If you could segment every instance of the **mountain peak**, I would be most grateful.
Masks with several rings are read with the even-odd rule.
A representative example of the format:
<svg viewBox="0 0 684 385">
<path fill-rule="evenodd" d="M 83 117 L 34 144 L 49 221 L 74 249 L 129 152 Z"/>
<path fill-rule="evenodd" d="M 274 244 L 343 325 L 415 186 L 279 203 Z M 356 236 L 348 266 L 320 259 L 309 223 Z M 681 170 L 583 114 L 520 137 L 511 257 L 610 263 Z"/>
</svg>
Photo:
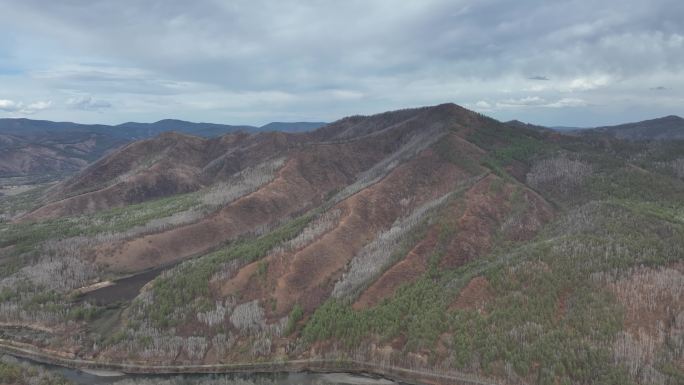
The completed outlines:
<svg viewBox="0 0 684 385">
<path fill-rule="evenodd" d="M 655 119 L 655 120 L 659 120 L 671 122 L 684 122 L 684 118 L 681 117 L 676 115 L 669 115 L 664 117 Z"/>
<path fill-rule="evenodd" d="M 178 119 L 162 119 L 151 124 L 159 125 L 157 124 L 193 124 L 193 123 L 186 121 Z M 202 124 L 204 123 L 199 123 Z"/>
</svg>

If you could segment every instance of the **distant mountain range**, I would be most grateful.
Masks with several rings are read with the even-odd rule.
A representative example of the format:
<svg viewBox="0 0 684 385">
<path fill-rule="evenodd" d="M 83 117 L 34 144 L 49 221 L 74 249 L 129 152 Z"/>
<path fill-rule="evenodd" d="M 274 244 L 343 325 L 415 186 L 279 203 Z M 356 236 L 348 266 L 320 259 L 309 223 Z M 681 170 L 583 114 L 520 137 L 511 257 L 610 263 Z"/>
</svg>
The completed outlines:
<svg viewBox="0 0 684 385">
<path fill-rule="evenodd" d="M 0 177 L 25 176 L 56 177 L 81 170 L 87 165 L 113 150 L 133 141 L 151 138 L 165 132 L 173 131 L 189 135 L 210 138 L 240 131 L 251 133 L 274 131 L 295 133 L 313 131 L 325 125 L 325 122 L 272 122 L 260 127 L 245 125 L 232 125 L 208 123 L 198 123 L 171 119 L 167 119 L 152 123 L 129 122 L 117 125 L 84 124 L 25 119 L 0 119 Z M 615 138 L 629 140 L 663 140 L 684 139 L 684 118 L 677 116 L 667 116 L 661 118 L 626 124 L 593 128 L 559 127 L 548 128 L 515 120 L 505 123 L 509 126 L 528 129 L 540 132 L 554 130 L 570 135 L 607 135 Z"/>
<path fill-rule="evenodd" d="M 273 122 L 260 127 L 244 125 L 231 125 L 207 123 L 196 123 L 179 120 L 167 119 L 152 123 L 129 122 L 118 125 L 91 125 L 66 122 L 59 122 L 25 119 L 0 119 L 0 177 L 16 176 L 53 175 L 75 172 L 112 150 L 132 141 L 150 138 L 165 132 L 174 131 L 190 135 L 205 137 L 214 137 L 238 131 L 253 132 L 279 131 L 288 132 L 303 132 L 313 130 L 324 125 L 324 122 Z"/>
<path fill-rule="evenodd" d="M 199 123 L 173 119 L 166 119 L 151 123 L 129 122 L 117 125 L 85 124 L 26 119 L 22 118 L 18 119 L 7 118 L 0 120 L 0 134 L 6 134 L 27 137 L 62 135 L 66 133 L 92 133 L 107 134 L 113 137 L 134 140 L 143 139 L 155 136 L 163 132 L 174 131 L 187 134 L 205 137 L 210 137 L 238 131 L 257 132 L 270 131 L 301 132 L 314 130 L 326 124 L 325 122 L 272 122 L 259 127 L 247 125 L 232 125 L 209 123 Z"/>
<path fill-rule="evenodd" d="M 583 128 L 559 126 L 553 128 L 554 130 L 576 135 L 581 134 L 585 135 L 590 134 L 606 134 L 620 139 L 631 140 L 665 140 L 684 139 L 684 118 L 673 115 L 648 120 L 611 126 L 606 126 L 591 128 Z"/>
</svg>

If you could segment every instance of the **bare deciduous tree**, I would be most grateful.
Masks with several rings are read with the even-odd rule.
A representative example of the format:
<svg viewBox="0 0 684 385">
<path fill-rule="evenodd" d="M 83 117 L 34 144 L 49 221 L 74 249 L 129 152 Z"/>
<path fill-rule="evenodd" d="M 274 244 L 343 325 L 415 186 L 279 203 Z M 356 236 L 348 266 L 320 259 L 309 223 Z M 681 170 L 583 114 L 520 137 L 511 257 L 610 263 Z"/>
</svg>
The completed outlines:
<svg viewBox="0 0 684 385">
<path fill-rule="evenodd" d="M 259 304 L 258 299 L 250 302 L 244 303 L 236 306 L 230 316 L 230 321 L 234 327 L 241 331 L 243 333 L 255 332 L 263 329 L 265 325 L 264 315 L 264 311 Z"/>
<path fill-rule="evenodd" d="M 535 163 L 530 171 L 527 175 L 527 181 L 529 185 L 536 189 L 556 189 L 563 194 L 569 194 L 572 188 L 580 183 L 588 176 L 592 173 L 592 166 L 577 160 L 571 160 L 564 156 L 559 157 L 544 159 Z"/>
<path fill-rule="evenodd" d="M 353 295 L 357 290 L 387 267 L 391 261 L 393 253 L 410 232 L 417 225 L 424 219 L 429 212 L 445 203 L 450 193 L 416 208 L 408 217 L 397 219 L 389 229 L 376 237 L 372 242 L 367 245 L 352 259 L 348 270 L 335 285 L 332 295 L 336 298 L 340 298 Z"/>
</svg>

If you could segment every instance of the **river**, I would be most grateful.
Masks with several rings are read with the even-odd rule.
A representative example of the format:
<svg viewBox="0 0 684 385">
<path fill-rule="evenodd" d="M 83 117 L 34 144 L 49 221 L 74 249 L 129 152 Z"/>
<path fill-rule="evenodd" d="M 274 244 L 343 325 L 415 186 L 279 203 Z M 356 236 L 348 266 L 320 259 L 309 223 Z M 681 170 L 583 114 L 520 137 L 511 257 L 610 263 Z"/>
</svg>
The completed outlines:
<svg viewBox="0 0 684 385">
<path fill-rule="evenodd" d="M 100 385 L 104 384 L 121 385 L 407 385 L 386 379 L 345 373 L 315 373 L 309 372 L 287 373 L 222 374 L 149 375 L 132 375 L 110 372 L 102 372 L 94 373 L 58 366 L 40 363 L 24 359 L 16 358 L 21 363 L 33 366 L 39 366 L 51 372 L 60 374 L 74 384 L 83 385 Z"/>
<path fill-rule="evenodd" d="M 140 289 L 146 284 L 162 273 L 162 272 L 174 266 L 166 266 L 154 269 L 116 280 L 111 286 L 106 286 L 89 292 L 82 295 L 78 301 L 87 301 L 93 304 L 104 306 L 121 301 L 127 302 L 132 300 L 140 293 Z"/>
</svg>

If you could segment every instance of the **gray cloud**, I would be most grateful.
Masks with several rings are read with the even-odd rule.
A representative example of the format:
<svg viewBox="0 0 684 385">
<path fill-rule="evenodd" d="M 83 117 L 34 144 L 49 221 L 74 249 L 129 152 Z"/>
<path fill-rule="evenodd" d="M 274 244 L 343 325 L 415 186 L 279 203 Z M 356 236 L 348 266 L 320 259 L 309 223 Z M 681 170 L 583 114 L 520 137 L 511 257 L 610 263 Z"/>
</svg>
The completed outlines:
<svg viewBox="0 0 684 385">
<path fill-rule="evenodd" d="M 108 101 L 94 99 L 92 96 L 83 96 L 81 97 L 71 98 L 67 100 L 67 104 L 73 108 L 86 111 L 101 111 L 112 107 L 111 103 L 107 102 Z"/>
<path fill-rule="evenodd" d="M 255 124 L 284 119 L 330 120 L 344 115 L 450 101 L 473 106 L 502 119 L 518 118 L 565 125 L 591 123 L 577 121 L 584 116 L 606 120 L 639 118 L 638 114 L 682 113 L 682 93 L 659 93 L 660 97 L 641 95 L 654 84 L 668 84 L 676 91 L 684 87 L 684 3 L 677 0 L 572 1 L 436 0 L 397 3 L 393 0 L 292 2 L 272 1 L 116 1 L 97 0 L 89 1 L 0 0 L 0 23 L 12 33 L 0 41 L 0 52 L 10 52 L 3 59 L 4 66 L 22 69 L 18 75 L 0 76 L 10 98 L 29 100 L 61 100 L 66 109 L 50 108 L 49 116 L 88 119 L 89 108 L 74 109 L 67 101 L 75 95 L 105 95 L 110 107 L 97 118 L 114 121 L 153 120 L 169 117 Z M 540 98 L 555 112 L 540 114 L 538 105 L 506 102 Z M 578 108 L 592 109 L 592 114 L 576 114 Z"/>
</svg>

